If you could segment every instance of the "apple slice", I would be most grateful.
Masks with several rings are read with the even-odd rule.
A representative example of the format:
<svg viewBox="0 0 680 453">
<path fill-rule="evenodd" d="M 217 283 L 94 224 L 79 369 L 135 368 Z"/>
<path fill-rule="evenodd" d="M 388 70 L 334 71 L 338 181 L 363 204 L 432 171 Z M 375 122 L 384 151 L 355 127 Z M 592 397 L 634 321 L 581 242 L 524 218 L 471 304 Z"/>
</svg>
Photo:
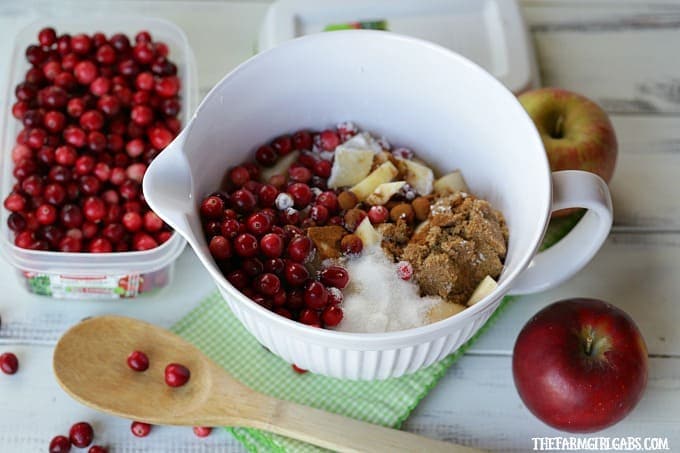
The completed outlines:
<svg viewBox="0 0 680 453">
<path fill-rule="evenodd" d="M 458 192 L 470 192 L 464 179 L 462 173 L 458 170 L 454 171 L 441 177 L 434 182 L 434 192 L 441 195 L 446 195 Z"/>
<path fill-rule="evenodd" d="M 398 169 L 389 161 L 382 164 L 375 170 L 368 175 L 350 189 L 357 197 L 359 201 L 364 201 L 379 185 L 391 181 L 398 173 Z"/>
<path fill-rule="evenodd" d="M 427 315 L 427 323 L 433 323 L 445 319 L 454 315 L 464 310 L 466 308 L 459 304 L 448 302 L 440 301 L 442 302 L 437 303 L 431 307 Z"/>
<path fill-rule="evenodd" d="M 292 164 L 296 161 L 299 156 L 299 151 L 295 151 L 282 157 L 278 160 L 274 166 L 270 167 L 261 167 L 260 178 L 261 182 L 266 183 L 269 181 L 270 177 L 278 174 L 287 175 L 288 174 L 288 170 Z"/>
<path fill-rule="evenodd" d="M 403 174 L 404 178 L 415 190 L 418 194 L 423 196 L 428 195 L 432 192 L 434 177 L 432 170 L 427 166 L 412 160 L 398 159 L 398 164 L 400 172 Z"/>
<path fill-rule="evenodd" d="M 366 199 L 366 203 L 373 205 L 383 205 L 387 203 L 393 195 L 394 195 L 407 183 L 404 181 L 395 181 L 397 182 L 392 182 L 380 184 Z"/>
<path fill-rule="evenodd" d="M 478 284 L 478 285 L 469 299 L 466 304 L 467 306 L 471 306 L 477 303 L 485 297 L 496 289 L 498 285 L 494 279 L 488 275 Z"/>
<path fill-rule="evenodd" d="M 365 217 L 356 228 L 354 233 L 361 239 L 364 249 L 372 245 L 377 244 L 382 240 L 382 236 L 372 225 L 368 217 Z"/>
<path fill-rule="evenodd" d="M 372 166 L 374 154 L 373 150 L 367 149 L 351 148 L 340 146 L 335 150 L 335 157 L 330 176 L 327 183 L 329 188 L 337 188 L 351 186 L 360 182 L 369 174 Z"/>
</svg>

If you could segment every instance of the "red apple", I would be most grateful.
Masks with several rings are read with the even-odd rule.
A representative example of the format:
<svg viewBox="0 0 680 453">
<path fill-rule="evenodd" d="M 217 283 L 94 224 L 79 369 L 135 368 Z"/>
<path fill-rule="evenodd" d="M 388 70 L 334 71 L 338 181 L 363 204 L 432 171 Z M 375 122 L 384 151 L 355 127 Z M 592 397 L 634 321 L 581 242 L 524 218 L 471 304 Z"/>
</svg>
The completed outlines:
<svg viewBox="0 0 680 453">
<path fill-rule="evenodd" d="M 613 127 L 607 115 L 602 108 L 592 101 L 578 94 L 558 88 L 542 88 L 522 93 L 518 99 L 533 120 L 541 136 L 552 171 L 565 170 L 582 170 L 592 172 L 602 177 L 608 184 L 612 177 L 617 159 L 617 141 Z M 558 211 L 558 216 L 570 214 L 573 210 Z"/>
<path fill-rule="evenodd" d="M 552 427 L 569 432 L 591 432 L 603 429 L 620 421 L 633 409 L 640 399 L 647 382 L 647 350 L 644 340 L 633 321 L 625 312 L 603 301 L 592 299 L 569 299 L 554 303 L 538 312 L 523 328 L 516 341 L 513 354 L 513 374 L 516 387 L 523 402 L 535 416 Z"/>
</svg>

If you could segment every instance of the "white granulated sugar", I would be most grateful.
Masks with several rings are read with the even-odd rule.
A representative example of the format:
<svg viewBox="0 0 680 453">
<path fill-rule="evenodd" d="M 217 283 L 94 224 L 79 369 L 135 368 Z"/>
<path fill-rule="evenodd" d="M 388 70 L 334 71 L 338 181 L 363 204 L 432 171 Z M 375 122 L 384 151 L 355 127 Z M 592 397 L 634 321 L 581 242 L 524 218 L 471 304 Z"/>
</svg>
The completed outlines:
<svg viewBox="0 0 680 453">
<path fill-rule="evenodd" d="M 374 152 L 374 153 L 378 153 L 382 151 L 382 147 L 378 143 L 368 132 L 362 132 L 354 136 L 338 146 L 347 149 L 368 149 Z"/>
<path fill-rule="evenodd" d="M 418 287 L 415 283 L 398 278 L 396 265 L 390 261 L 378 244 L 367 249 L 358 257 L 349 260 L 344 264 L 350 276 L 350 283 L 344 290 L 344 300 L 341 306 L 344 313 L 343 321 L 333 329 L 341 331 L 366 333 L 396 331 L 417 327 L 426 324 L 426 317 L 430 308 L 441 301 L 438 297 L 420 297 Z"/>
<path fill-rule="evenodd" d="M 291 208 L 294 204 L 294 200 L 289 194 L 285 193 L 280 193 L 275 200 L 275 205 L 278 210 L 285 210 Z"/>
</svg>

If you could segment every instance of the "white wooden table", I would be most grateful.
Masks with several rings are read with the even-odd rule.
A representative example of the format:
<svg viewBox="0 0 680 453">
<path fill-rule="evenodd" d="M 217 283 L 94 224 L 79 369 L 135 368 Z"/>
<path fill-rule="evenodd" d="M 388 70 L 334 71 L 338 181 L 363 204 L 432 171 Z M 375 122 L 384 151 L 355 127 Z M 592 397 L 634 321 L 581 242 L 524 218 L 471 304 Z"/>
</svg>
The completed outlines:
<svg viewBox="0 0 680 453">
<path fill-rule="evenodd" d="M 451 440 L 492 450 L 531 451 L 533 437 L 564 435 L 536 420 L 522 404 L 513 385 L 510 366 L 512 345 L 520 328 L 533 313 L 550 302 L 570 296 L 600 297 L 620 306 L 636 320 L 647 341 L 651 359 L 648 390 L 637 408 L 622 422 L 598 435 L 667 437 L 671 450 L 680 450 L 680 236 L 680 61 L 677 56 L 680 39 L 680 2 L 668 0 L 630 1 L 551 1 L 525 0 L 522 7 L 532 33 L 544 84 L 578 91 L 602 104 L 610 113 L 620 142 L 619 162 L 612 186 L 616 214 L 614 232 L 588 268 L 557 289 L 515 301 L 495 325 L 448 373 L 412 414 L 404 428 L 430 437 Z M 204 439 L 197 439 L 188 428 L 156 427 L 150 436 L 139 440 L 129 433 L 129 422 L 99 414 L 72 401 L 60 390 L 51 373 L 52 347 L 60 333 L 83 317 L 106 313 L 121 313 L 170 327 L 214 287 L 191 251 L 187 249 L 179 260 L 173 286 L 151 297 L 132 302 L 90 302 L 56 301 L 28 294 L 18 283 L 12 268 L 0 259 L 0 352 L 14 351 L 20 359 L 20 372 L 12 377 L 0 375 L 0 452 L 45 452 L 50 439 L 81 419 L 93 422 L 98 440 L 115 452 L 171 452 L 244 451 L 223 429 Z M 127 2 L 36 3 L 0 2 L 0 69 L 7 66 L 14 33 L 37 16 L 114 11 L 134 12 L 167 18 L 185 29 L 196 55 L 202 95 L 231 68 L 251 55 L 258 27 L 269 2 L 165 1 Z M 0 93 L 5 93 L 6 73 L 0 70 Z"/>
</svg>

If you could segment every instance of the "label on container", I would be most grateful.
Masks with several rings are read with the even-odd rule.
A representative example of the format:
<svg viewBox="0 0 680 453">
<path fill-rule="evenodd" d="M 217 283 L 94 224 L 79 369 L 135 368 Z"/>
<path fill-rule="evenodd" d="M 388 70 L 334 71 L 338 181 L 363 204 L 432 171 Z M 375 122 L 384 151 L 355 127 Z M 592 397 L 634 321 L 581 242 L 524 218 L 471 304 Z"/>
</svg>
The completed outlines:
<svg viewBox="0 0 680 453">
<path fill-rule="evenodd" d="M 74 276 L 25 272 L 24 274 L 30 291 L 37 294 L 51 296 L 57 298 L 80 299 L 113 299 L 134 297 L 138 294 L 142 279 L 139 274 L 135 274 L 100 276 Z"/>
</svg>

